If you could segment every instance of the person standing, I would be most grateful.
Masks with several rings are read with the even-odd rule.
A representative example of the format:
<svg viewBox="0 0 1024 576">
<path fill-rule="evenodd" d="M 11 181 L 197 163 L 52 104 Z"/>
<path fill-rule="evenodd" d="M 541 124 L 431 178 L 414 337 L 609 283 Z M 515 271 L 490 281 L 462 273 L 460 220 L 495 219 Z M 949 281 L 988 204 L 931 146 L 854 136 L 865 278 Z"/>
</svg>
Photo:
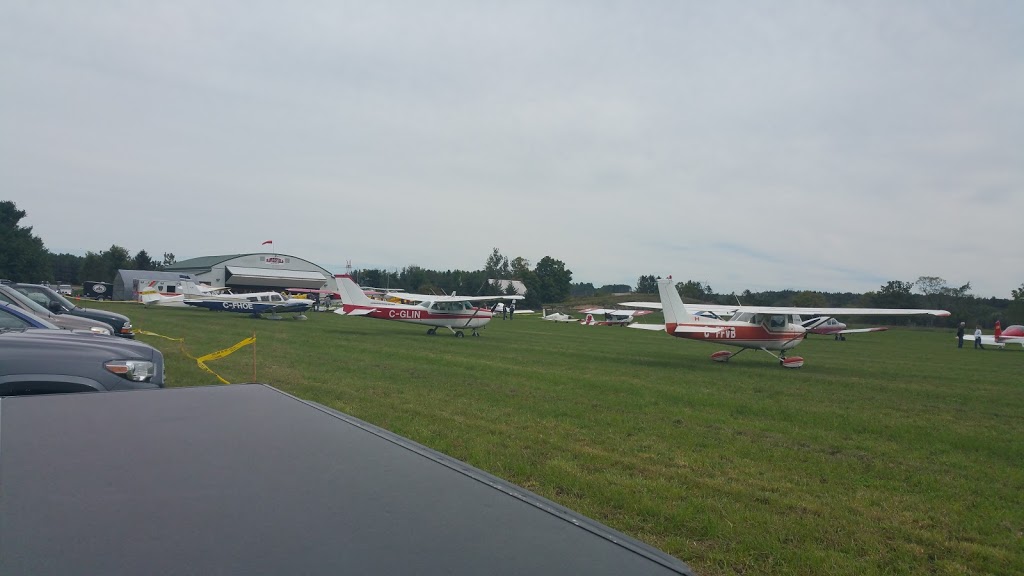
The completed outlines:
<svg viewBox="0 0 1024 576">
<path fill-rule="evenodd" d="M 511 301 L 509 307 L 509 320 L 512 320 L 515 309 L 515 301 Z"/>
<path fill-rule="evenodd" d="M 985 349 L 982 345 L 982 330 L 980 324 L 978 324 L 974 333 L 975 345 L 975 349 Z"/>
<path fill-rule="evenodd" d="M 958 343 L 957 347 L 962 349 L 964 340 L 965 328 L 965 322 L 961 321 L 957 329 L 957 333 Z"/>
<path fill-rule="evenodd" d="M 994 339 L 998 344 L 1002 333 L 1001 325 L 999 320 L 996 320 L 994 328 Z"/>
<path fill-rule="evenodd" d="M 502 306 L 503 320 L 507 319 L 508 310 L 508 306 L 502 302 Z"/>
</svg>

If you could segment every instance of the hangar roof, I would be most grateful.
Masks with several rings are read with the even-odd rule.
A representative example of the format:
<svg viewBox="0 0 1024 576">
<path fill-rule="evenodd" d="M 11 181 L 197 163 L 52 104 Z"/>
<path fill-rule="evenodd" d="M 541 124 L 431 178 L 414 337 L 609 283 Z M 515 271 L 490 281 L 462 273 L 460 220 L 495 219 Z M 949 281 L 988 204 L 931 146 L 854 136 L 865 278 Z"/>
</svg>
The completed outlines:
<svg viewBox="0 0 1024 576">
<path fill-rule="evenodd" d="M 209 269 L 216 265 L 228 260 L 248 255 L 249 254 L 234 254 L 230 255 L 206 256 L 193 258 L 176 262 L 173 264 L 165 266 L 165 270 L 171 271 L 178 270 Z"/>
</svg>

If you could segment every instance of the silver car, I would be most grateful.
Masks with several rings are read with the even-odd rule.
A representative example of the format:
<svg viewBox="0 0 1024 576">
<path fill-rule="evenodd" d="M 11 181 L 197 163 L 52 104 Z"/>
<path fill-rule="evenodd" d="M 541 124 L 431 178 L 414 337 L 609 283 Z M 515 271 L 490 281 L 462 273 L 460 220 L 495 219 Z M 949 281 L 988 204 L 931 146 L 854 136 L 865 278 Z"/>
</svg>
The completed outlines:
<svg viewBox="0 0 1024 576">
<path fill-rule="evenodd" d="M 19 291 L 5 285 L 0 284 L 0 302 L 4 302 L 33 315 L 47 320 L 60 328 L 71 330 L 87 330 L 97 334 L 112 335 L 112 328 L 107 324 L 100 321 L 68 314 L 57 314 L 47 309 Z"/>
</svg>

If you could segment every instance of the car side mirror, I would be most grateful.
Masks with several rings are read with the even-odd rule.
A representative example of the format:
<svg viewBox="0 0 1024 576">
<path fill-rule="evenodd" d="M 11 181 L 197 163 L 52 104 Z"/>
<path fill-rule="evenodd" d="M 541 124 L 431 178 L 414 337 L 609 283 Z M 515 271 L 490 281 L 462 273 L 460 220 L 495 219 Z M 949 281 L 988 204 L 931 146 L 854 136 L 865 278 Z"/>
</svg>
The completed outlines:
<svg viewBox="0 0 1024 576">
<path fill-rule="evenodd" d="M 59 314 L 63 312 L 63 308 L 59 302 L 55 301 L 50 301 L 48 307 L 53 313 Z"/>
</svg>

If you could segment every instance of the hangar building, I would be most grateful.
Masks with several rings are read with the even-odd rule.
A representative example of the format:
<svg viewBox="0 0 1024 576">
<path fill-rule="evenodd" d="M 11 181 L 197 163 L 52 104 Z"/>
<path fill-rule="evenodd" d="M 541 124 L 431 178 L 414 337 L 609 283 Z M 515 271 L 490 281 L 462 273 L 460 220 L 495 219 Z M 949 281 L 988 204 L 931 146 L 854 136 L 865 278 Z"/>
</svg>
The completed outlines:
<svg viewBox="0 0 1024 576">
<path fill-rule="evenodd" d="M 270 253 L 241 254 L 199 257 L 181 261 L 165 267 L 165 271 L 183 274 L 191 274 L 197 282 L 207 284 L 214 287 L 229 287 L 236 293 L 297 288 L 338 290 L 333 274 L 327 270 L 309 261 L 294 256 Z"/>
</svg>

